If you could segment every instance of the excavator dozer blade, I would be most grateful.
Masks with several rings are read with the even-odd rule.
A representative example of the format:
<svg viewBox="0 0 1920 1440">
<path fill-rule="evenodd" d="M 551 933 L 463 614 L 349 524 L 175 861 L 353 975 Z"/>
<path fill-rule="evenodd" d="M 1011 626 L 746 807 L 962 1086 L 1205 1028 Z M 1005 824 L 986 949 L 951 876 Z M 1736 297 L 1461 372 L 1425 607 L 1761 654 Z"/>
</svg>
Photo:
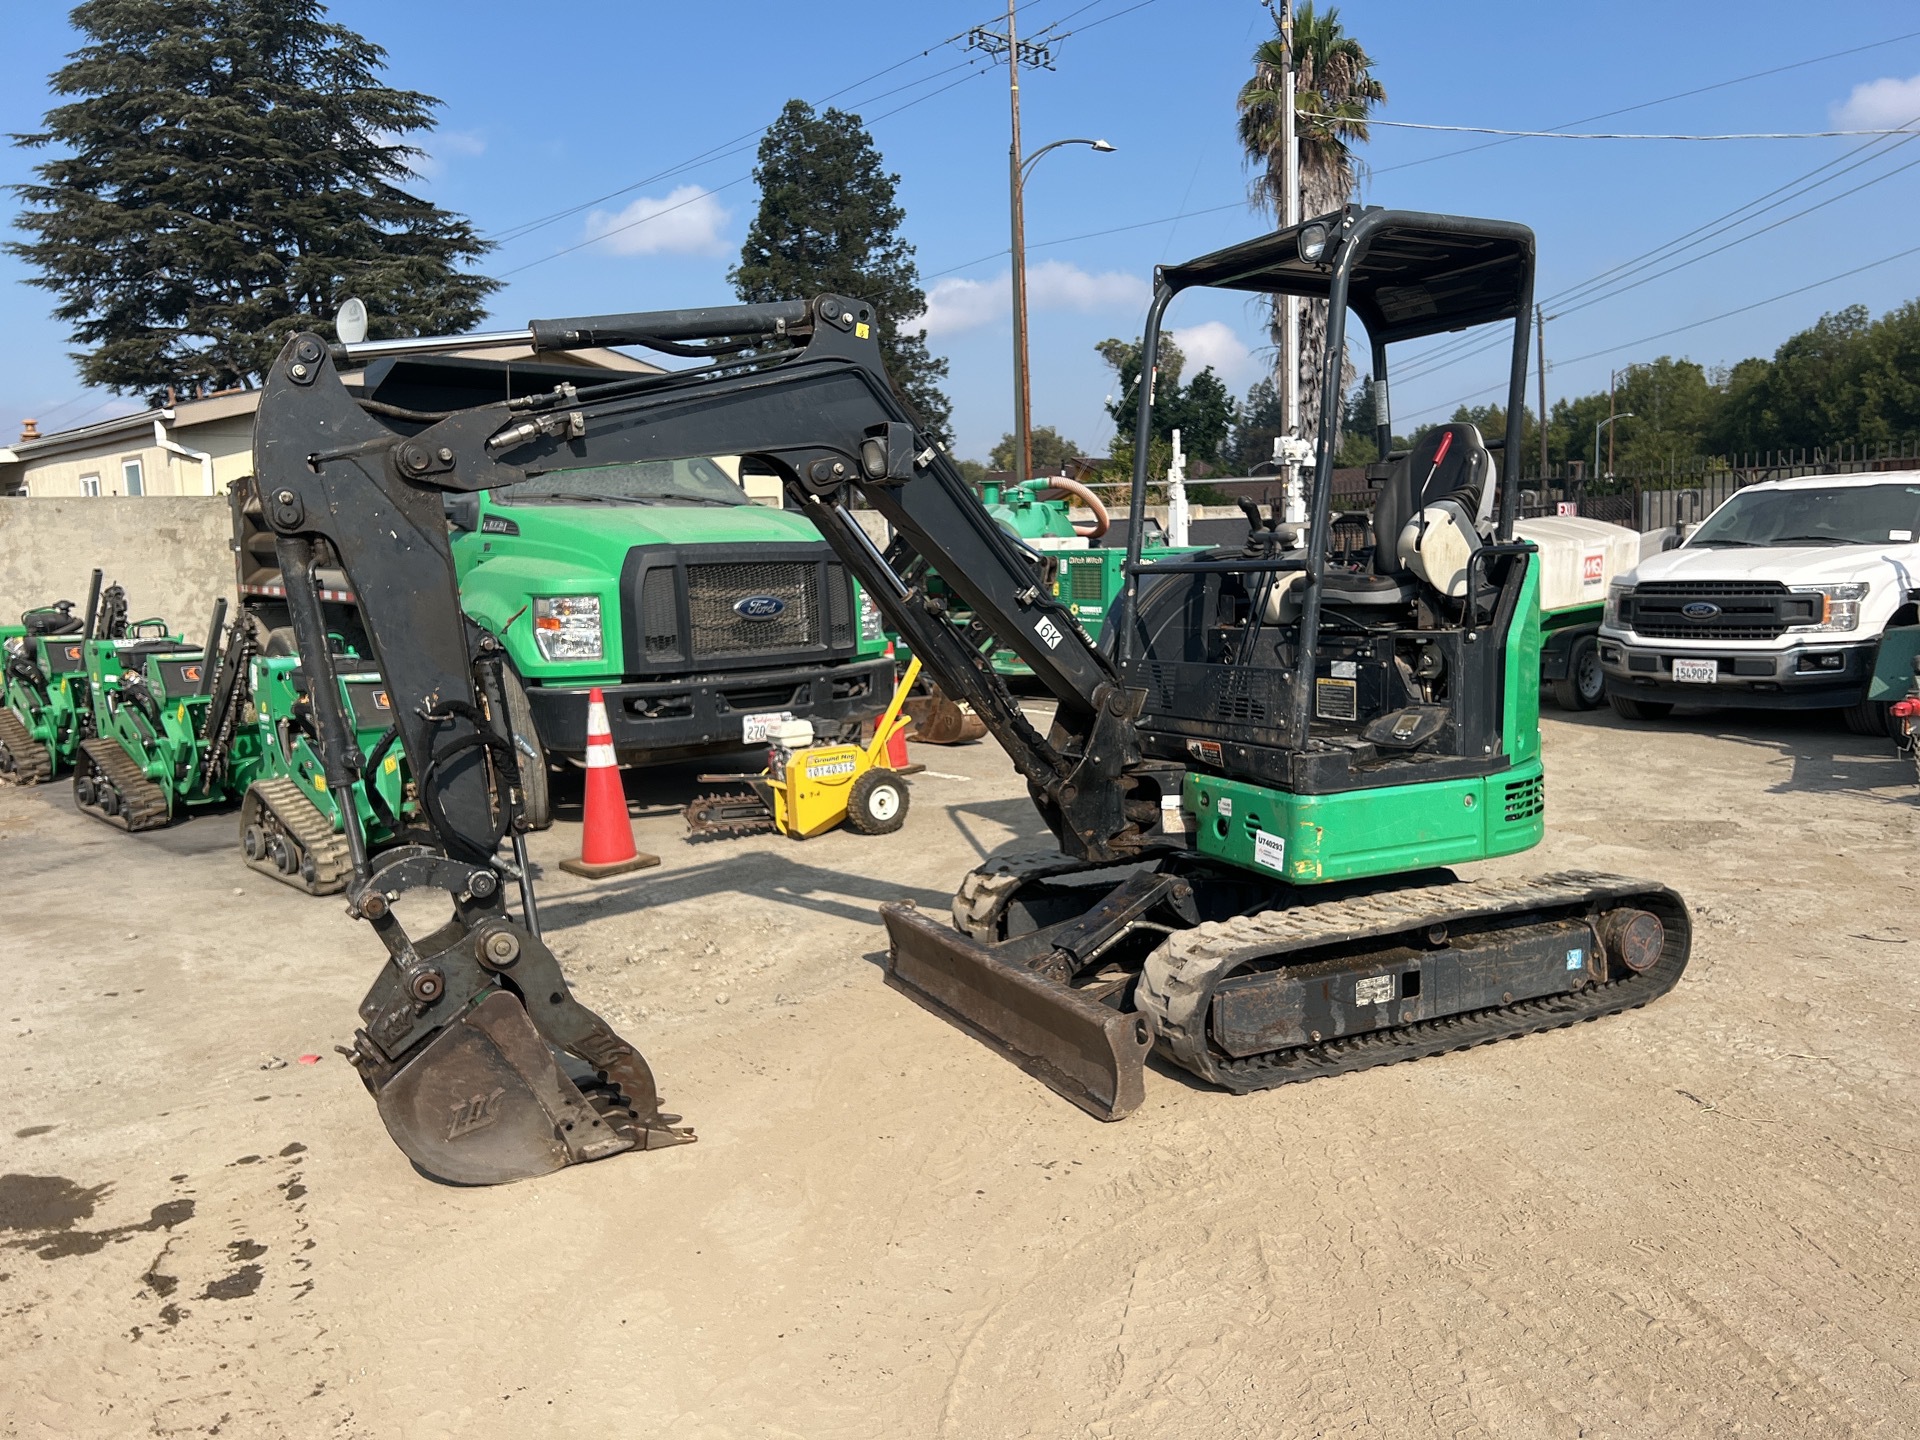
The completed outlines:
<svg viewBox="0 0 1920 1440">
<path fill-rule="evenodd" d="M 489 1185 L 529 1178 L 634 1148 L 637 1140 L 603 1117 L 564 1074 L 518 999 L 495 988 L 434 1037 L 375 1091 L 379 1113 L 396 1145 L 427 1175 L 456 1184 Z"/>
<path fill-rule="evenodd" d="M 885 969 L 886 983 L 991 1047 L 1069 1101 L 1104 1121 L 1124 1118 L 1144 1101 L 1144 1063 L 1155 1039 L 1152 1019 L 1139 1013 L 1120 1011 L 995 955 L 993 951 L 907 905 L 888 904 L 881 907 L 890 942 Z"/>
</svg>

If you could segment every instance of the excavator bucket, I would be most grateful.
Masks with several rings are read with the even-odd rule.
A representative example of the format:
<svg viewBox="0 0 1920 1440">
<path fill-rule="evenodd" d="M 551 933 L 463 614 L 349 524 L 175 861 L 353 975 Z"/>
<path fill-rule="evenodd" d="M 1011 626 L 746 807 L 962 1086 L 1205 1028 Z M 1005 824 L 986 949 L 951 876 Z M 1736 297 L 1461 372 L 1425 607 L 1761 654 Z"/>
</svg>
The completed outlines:
<svg viewBox="0 0 1920 1440">
<path fill-rule="evenodd" d="M 912 738 L 917 741 L 943 746 L 970 742 L 983 738 L 987 732 L 986 722 L 975 712 L 949 696 L 937 686 L 932 686 L 929 694 L 910 697 L 902 707 L 913 723 Z"/>
<path fill-rule="evenodd" d="M 1143 1014 L 1119 1010 L 1013 962 L 906 904 L 881 906 L 890 942 L 885 968 L 886 983 L 983 1042 L 1071 1102 L 1103 1121 L 1123 1119 L 1144 1101 L 1144 1062 L 1154 1043 L 1153 1021 Z"/>
<path fill-rule="evenodd" d="M 456 1184 L 489 1185 L 532 1177 L 634 1148 L 637 1140 L 604 1118 L 562 1071 L 518 999 L 495 988 L 444 1029 L 376 1090 L 377 1108 L 392 1138 L 415 1165 L 430 1176 Z"/>
</svg>

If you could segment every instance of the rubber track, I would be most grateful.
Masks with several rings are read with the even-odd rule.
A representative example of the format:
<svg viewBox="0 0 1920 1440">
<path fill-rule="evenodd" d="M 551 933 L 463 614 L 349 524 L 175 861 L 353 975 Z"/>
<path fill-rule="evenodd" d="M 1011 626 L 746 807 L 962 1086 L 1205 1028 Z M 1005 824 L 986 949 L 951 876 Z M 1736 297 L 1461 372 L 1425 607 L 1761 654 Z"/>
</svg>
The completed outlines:
<svg viewBox="0 0 1920 1440">
<path fill-rule="evenodd" d="M 103 776 L 120 795 L 121 813 L 110 815 L 97 808 L 80 804 L 76 791 L 76 805 L 84 813 L 112 826 L 131 832 L 138 832 L 165 826 L 171 818 L 166 791 L 151 779 L 117 742 L 109 738 L 93 738 L 82 742 L 75 772 L 76 783 L 89 763 L 97 776 Z"/>
<path fill-rule="evenodd" d="M 1644 1005 L 1671 990 L 1685 970 L 1692 932 L 1683 901 L 1667 888 L 1605 873 L 1565 872 L 1546 876 L 1420 886 L 1210 923 L 1171 936 L 1146 960 L 1135 1002 L 1159 1023 L 1161 1044 L 1181 1066 L 1226 1089 L 1245 1092 L 1420 1058 L 1570 1025 Z M 1668 946 L 1648 971 L 1572 992 L 1241 1059 L 1227 1057 L 1212 1048 L 1205 1032 L 1215 986 L 1238 967 L 1283 952 L 1523 914 L 1579 916 L 1595 903 L 1609 901 L 1653 908 L 1667 928 Z"/>
<path fill-rule="evenodd" d="M 12 776 L 15 783 L 24 786 L 43 784 L 53 777 L 53 765 L 46 747 L 33 739 L 31 733 L 10 708 L 0 708 L 0 748 L 4 748 L 13 762 Z"/>
<path fill-rule="evenodd" d="M 332 894 L 343 888 L 352 869 L 346 837 L 334 831 L 331 822 L 309 799 L 297 783 L 283 776 L 253 782 L 249 793 L 315 863 L 315 880 L 308 884 L 298 868 L 291 874 L 282 874 L 270 860 L 247 862 L 250 867 L 314 896 Z M 248 806 L 242 806 L 242 829 Z"/>
<path fill-rule="evenodd" d="M 952 900 L 952 922 L 958 932 L 987 945 L 1005 939 L 1003 924 L 1005 910 L 1022 888 L 1032 881 L 1072 874 L 1086 874 L 1103 869 L 1138 866 L 1142 859 L 1133 858 L 1104 862 L 1090 862 L 1070 857 L 1057 850 L 1020 853 L 992 859 L 975 868 L 964 877 Z"/>
</svg>

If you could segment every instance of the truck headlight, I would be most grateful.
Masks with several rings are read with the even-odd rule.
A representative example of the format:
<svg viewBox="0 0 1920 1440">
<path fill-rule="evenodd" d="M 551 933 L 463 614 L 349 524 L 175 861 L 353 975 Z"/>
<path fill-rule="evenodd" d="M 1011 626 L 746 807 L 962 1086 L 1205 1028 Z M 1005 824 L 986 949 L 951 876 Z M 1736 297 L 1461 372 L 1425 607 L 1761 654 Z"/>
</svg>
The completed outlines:
<svg viewBox="0 0 1920 1440">
<path fill-rule="evenodd" d="M 1869 585 L 1863 581 L 1804 587 L 1802 593 L 1818 594 L 1823 600 L 1820 620 L 1805 628 L 1820 632 L 1851 632 L 1858 628 L 1860 617 L 1860 604 L 1869 592 Z"/>
<path fill-rule="evenodd" d="M 536 598 L 533 602 L 533 633 L 537 647 L 544 658 L 550 662 L 600 660 L 603 655 L 600 597 L 589 595 Z"/>
<path fill-rule="evenodd" d="M 861 640 L 869 642 L 878 641 L 884 637 L 884 624 L 881 612 L 863 588 L 859 593 L 859 627 Z"/>
<path fill-rule="evenodd" d="M 1603 623 L 1617 629 L 1620 625 L 1620 602 L 1633 593 L 1634 588 L 1632 584 L 1617 579 L 1610 581 L 1603 610 Z"/>
</svg>

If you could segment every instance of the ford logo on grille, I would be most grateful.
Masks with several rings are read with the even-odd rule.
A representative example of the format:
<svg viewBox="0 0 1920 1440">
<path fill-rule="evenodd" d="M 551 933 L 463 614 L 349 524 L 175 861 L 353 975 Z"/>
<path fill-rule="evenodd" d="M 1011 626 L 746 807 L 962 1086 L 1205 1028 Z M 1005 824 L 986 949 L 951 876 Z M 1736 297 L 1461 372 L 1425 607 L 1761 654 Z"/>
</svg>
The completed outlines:
<svg viewBox="0 0 1920 1440">
<path fill-rule="evenodd" d="M 734 602 L 733 610 L 742 617 L 749 620 L 771 620 L 783 614 L 787 608 L 787 602 L 774 595 L 751 595 Z"/>
<path fill-rule="evenodd" d="M 1721 607 L 1710 602 L 1702 601 L 1695 601 L 1682 606 L 1681 613 L 1685 618 L 1695 621 L 1706 621 L 1718 616 L 1722 613 Z"/>
</svg>

